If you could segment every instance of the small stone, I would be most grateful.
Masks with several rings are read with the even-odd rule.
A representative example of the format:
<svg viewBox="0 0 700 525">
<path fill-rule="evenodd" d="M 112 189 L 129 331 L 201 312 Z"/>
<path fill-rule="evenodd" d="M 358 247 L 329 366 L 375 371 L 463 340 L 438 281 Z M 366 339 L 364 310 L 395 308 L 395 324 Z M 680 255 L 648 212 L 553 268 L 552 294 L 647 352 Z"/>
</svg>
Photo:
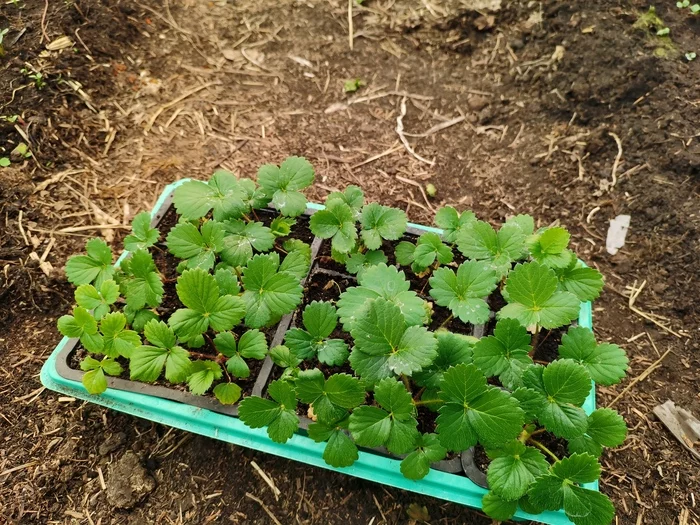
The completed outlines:
<svg viewBox="0 0 700 525">
<path fill-rule="evenodd" d="M 489 104 L 489 100 L 485 97 L 480 95 L 470 96 L 466 103 L 470 109 L 476 112 L 478 112 L 484 108 Z"/>
<path fill-rule="evenodd" d="M 129 509 L 144 499 L 155 487 L 155 481 L 142 466 L 138 456 L 131 451 L 127 451 L 121 458 L 109 467 L 106 493 L 108 502 L 115 507 L 123 509 Z"/>
<path fill-rule="evenodd" d="M 515 38 L 511 40 L 510 40 L 509 44 L 512 49 L 514 50 L 518 50 L 523 48 L 525 44 L 523 40 L 519 38 Z"/>
<path fill-rule="evenodd" d="M 109 454 L 117 449 L 125 442 L 126 438 L 126 434 L 122 432 L 118 432 L 107 437 L 104 442 L 100 445 L 98 451 L 101 456 L 105 456 Z"/>
</svg>

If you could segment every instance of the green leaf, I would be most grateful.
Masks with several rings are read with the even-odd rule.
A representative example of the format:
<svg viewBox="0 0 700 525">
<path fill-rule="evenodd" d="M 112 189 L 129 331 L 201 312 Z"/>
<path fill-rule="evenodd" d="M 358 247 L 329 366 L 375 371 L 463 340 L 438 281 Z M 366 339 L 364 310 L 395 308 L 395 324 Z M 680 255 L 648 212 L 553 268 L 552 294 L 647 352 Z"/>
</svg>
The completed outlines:
<svg viewBox="0 0 700 525">
<path fill-rule="evenodd" d="M 517 439 L 506 443 L 502 448 L 487 452 L 492 460 L 488 468 L 487 477 L 490 489 L 498 496 L 506 501 L 516 501 L 525 495 L 528 489 L 537 477 L 546 474 L 549 468 L 549 463 L 542 453 L 536 449 L 526 446 Z"/>
<path fill-rule="evenodd" d="M 220 365 L 216 361 L 201 360 L 191 362 L 190 373 L 187 381 L 190 392 L 196 395 L 202 395 L 211 388 L 214 381 L 220 379 L 223 375 Z"/>
<path fill-rule="evenodd" d="M 302 360 L 297 357 L 295 353 L 291 352 L 287 346 L 279 345 L 270 350 L 270 356 L 273 362 L 278 366 L 285 368 L 293 368 L 298 366 Z"/>
<path fill-rule="evenodd" d="M 270 228 L 264 226 L 262 222 L 245 222 L 241 220 L 229 221 L 224 223 L 224 227 L 227 233 L 222 242 L 221 259 L 226 263 L 235 267 L 244 267 L 253 256 L 254 250 L 258 252 L 268 252 L 274 245 L 275 237 Z"/>
<path fill-rule="evenodd" d="M 92 310 L 94 318 L 98 320 L 110 311 L 110 306 L 116 302 L 119 297 L 119 286 L 111 279 L 103 282 L 99 291 L 92 285 L 86 284 L 78 286 L 75 292 L 75 298 L 78 305 L 88 310 Z"/>
<path fill-rule="evenodd" d="M 147 305 L 154 308 L 160 305 L 164 291 L 162 282 L 157 270 L 151 254 L 144 250 L 139 250 L 134 252 L 129 260 L 129 266 L 131 277 L 126 280 L 126 297 L 127 305 L 134 310 L 140 309 Z"/>
<path fill-rule="evenodd" d="M 229 330 L 241 321 L 246 312 L 243 300 L 237 296 L 225 295 L 219 296 L 219 287 L 213 275 L 203 270 L 198 268 L 185 271 L 178 279 L 176 287 L 179 298 L 187 308 L 176 310 L 169 319 L 169 324 L 180 338 L 190 339 L 203 333 L 210 327 L 216 331 L 222 331 Z"/>
<path fill-rule="evenodd" d="M 394 379 L 385 379 L 377 384 L 375 391 L 375 400 L 382 408 L 371 406 L 362 406 L 355 409 L 350 416 L 349 428 L 356 443 L 360 446 L 372 447 L 385 446 L 391 452 L 395 454 L 402 454 L 411 450 L 419 434 L 417 430 L 417 422 L 414 416 L 414 406 L 411 396 L 402 383 Z"/>
<path fill-rule="evenodd" d="M 223 249 L 224 233 L 224 227 L 221 223 L 214 221 L 207 221 L 202 226 L 201 231 L 190 222 L 182 222 L 175 226 L 169 233 L 166 241 L 169 251 L 176 257 L 184 260 L 187 268 L 201 268 L 208 271 L 213 268 L 216 261 L 215 255 Z"/>
<path fill-rule="evenodd" d="M 415 446 L 415 450 L 410 453 L 401 461 L 400 468 L 401 472 L 406 478 L 416 480 L 422 479 L 429 473 L 430 465 L 445 458 L 447 451 L 440 443 L 435 434 L 423 434 L 418 436 Z"/>
<path fill-rule="evenodd" d="M 279 270 L 281 272 L 285 272 L 290 274 L 300 281 L 306 277 L 310 268 L 310 260 L 305 252 L 300 250 L 295 250 L 289 252 L 285 257 L 280 265 Z"/>
<path fill-rule="evenodd" d="M 370 250 L 376 250 L 380 248 L 382 244 L 382 239 L 391 240 L 396 240 L 400 238 L 406 230 L 407 224 L 407 218 L 405 212 L 398 209 L 380 205 L 376 203 L 370 203 L 363 207 L 360 220 L 362 227 L 361 233 L 364 245 Z"/>
<path fill-rule="evenodd" d="M 591 382 L 590 377 L 585 368 L 570 360 L 561 359 L 550 363 L 544 370 L 542 377 L 544 387 L 548 395 L 561 403 L 568 403 L 578 406 L 582 405 L 589 393 L 591 388 Z"/>
<path fill-rule="evenodd" d="M 115 358 L 121 356 L 129 358 L 133 352 L 134 348 L 141 345 L 141 340 L 138 334 L 134 331 L 126 329 L 126 318 L 124 314 L 120 312 L 113 312 L 105 315 L 100 322 L 100 330 L 103 335 L 103 346 L 102 353 L 109 357 Z"/>
<path fill-rule="evenodd" d="M 406 323 L 410 326 L 427 324 L 429 317 L 429 311 L 426 303 L 413 291 L 409 291 L 410 283 L 406 280 L 404 272 L 398 270 L 393 266 L 379 264 L 368 268 L 358 275 L 359 286 L 350 288 L 342 293 L 338 301 L 338 314 L 345 330 L 350 332 L 357 318 L 364 315 L 369 306 L 368 299 L 382 298 L 398 306 L 405 318 Z"/>
<path fill-rule="evenodd" d="M 439 268 L 429 280 L 431 286 L 430 293 L 438 305 L 449 308 L 453 314 L 465 323 L 482 324 L 488 321 L 490 311 L 485 299 L 496 287 L 498 278 L 495 272 L 482 262 L 474 261 L 468 261 L 461 264 L 456 273 L 451 268 Z"/>
<path fill-rule="evenodd" d="M 265 194 L 272 199 L 272 204 L 283 214 L 289 216 L 298 216 L 306 210 L 306 198 L 299 191 L 313 184 L 315 174 L 312 166 L 305 158 L 293 156 L 288 158 L 278 167 L 272 164 L 263 165 L 258 172 L 258 183 Z"/>
<path fill-rule="evenodd" d="M 434 335 L 424 327 L 408 326 L 399 307 L 381 298 L 371 301 L 365 314 L 357 320 L 351 332 L 355 344 L 350 357 L 350 364 L 358 375 L 364 380 L 373 383 L 393 375 L 409 375 L 431 365 L 437 354 L 437 342 Z"/>
<path fill-rule="evenodd" d="M 561 227 L 553 227 L 547 229 L 536 235 L 529 242 L 529 247 L 532 258 L 540 264 L 553 268 L 566 268 L 575 257 L 573 253 L 567 249 L 570 237 L 569 231 Z"/>
<path fill-rule="evenodd" d="M 173 203 L 178 213 L 188 219 L 198 219 L 204 217 L 213 209 L 213 216 L 215 220 L 222 220 L 232 216 L 237 219 L 237 214 L 246 207 L 243 199 L 248 197 L 236 178 L 232 173 L 224 170 L 217 170 L 208 183 L 197 181 L 189 181 L 176 188 L 173 199 Z"/>
<path fill-rule="evenodd" d="M 239 417 L 247 425 L 252 428 L 268 427 L 267 432 L 271 439 L 276 442 L 283 443 L 293 436 L 299 425 L 299 419 L 296 413 L 296 400 L 293 388 L 284 381 L 277 380 L 269 384 L 268 392 L 272 399 L 265 399 L 255 396 L 245 397 L 239 406 Z"/>
<path fill-rule="evenodd" d="M 343 340 L 326 338 L 335 330 L 337 323 L 337 315 L 335 307 L 331 303 L 314 301 L 307 306 L 303 313 L 303 322 L 306 330 L 295 328 L 290 329 L 285 335 L 285 343 L 298 358 L 303 360 L 317 357 L 320 362 L 334 366 L 339 366 L 346 362 L 349 354 L 347 346 Z"/>
<path fill-rule="evenodd" d="M 602 447 L 615 447 L 621 445 L 625 440 L 627 433 L 627 428 L 624 420 L 616 411 L 606 408 L 602 408 L 594 411 L 588 416 L 588 427 L 585 435 L 574 439 L 569 440 L 568 449 L 571 453 L 583 453 L 585 452 L 597 457 L 602 454 Z"/>
<path fill-rule="evenodd" d="M 386 264 L 389 260 L 382 250 L 370 250 L 364 253 L 354 253 L 349 256 L 346 265 L 347 271 L 352 274 L 359 274 L 365 269 L 382 263 Z"/>
<path fill-rule="evenodd" d="M 346 418 L 338 422 L 330 425 L 316 422 L 309 425 L 308 430 L 308 434 L 314 441 L 319 442 L 328 441 L 323 454 L 324 460 L 330 465 L 337 468 L 347 467 L 353 464 L 359 457 L 358 449 L 350 437 L 347 435 L 346 430 L 348 423 L 348 419 Z"/>
<path fill-rule="evenodd" d="M 274 237 L 284 237 L 288 236 L 291 232 L 292 227 L 296 224 L 296 220 L 292 218 L 282 216 L 278 216 L 273 219 L 270 225 L 270 231 Z"/>
<path fill-rule="evenodd" d="M 242 217 L 253 209 L 261 209 L 267 207 L 270 201 L 270 198 L 266 196 L 264 191 L 252 180 L 247 178 L 241 178 L 238 182 L 244 193 L 245 194 L 243 198 L 244 207 L 239 210 L 232 211 L 229 215 L 230 218 L 237 218 Z"/>
<path fill-rule="evenodd" d="M 532 365 L 523 372 L 523 385 L 539 393 L 539 400 L 531 399 L 532 407 L 539 403 L 539 408 L 534 409 L 538 420 L 550 431 L 558 437 L 569 439 L 580 437 L 586 432 L 587 424 L 587 416 L 580 406 L 586 398 L 591 389 L 591 378 L 584 367 L 571 360 L 566 359 L 552 362 L 545 368 L 538 365 Z"/>
<path fill-rule="evenodd" d="M 83 385 L 89 393 L 95 395 L 103 393 L 107 388 L 107 380 L 102 367 L 88 371 L 84 374 L 82 380 Z"/>
<path fill-rule="evenodd" d="M 440 414 L 437 419 L 437 431 L 441 444 L 449 450 L 460 451 L 468 449 L 479 441 L 488 447 L 497 447 L 514 438 L 520 434 L 524 420 L 524 415 L 516 400 L 507 393 L 497 388 L 487 386 L 486 379 L 474 364 L 460 364 L 446 371 L 441 382 L 439 396 L 446 403 L 439 408 Z"/>
<path fill-rule="evenodd" d="M 507 219 L 505 224 L 516 224 L 527 237 L 533 234 L 535 227 L 534 220 L 532 216 L 525 214 L 521 214 L 519 215 L 513 216 Z"/>
<path fill-rule="evenodd" d="M 599 492 L 579 487 L 574 483 L 588 483 L 597 480 L 600 474 L 600 467 L 595 457 L 588 454 L 574 454 L 552 465 L 549 474 L 539 477 L 528 492 L 528 500 L 534 507 L 545 510 L 557 510 L 563 508 L 567 517 L 577 525 L 608 525 L 614 517 L 614 508 L 607 497 Z"/>
<path fill-rule="evenodd" d="M 365 390 L 359 380 L 347 374 L 333 374 L 326 380 L 322 372 L 318 368 L 299 372 L 295 382 L 296 393 L 299 400 L 313 406 L 314 411 L 321 423 L 331 424 L 347 415 L 347 410 L 358 406 L 365 401 Z"/>
<path fill-rule="evenodd" d="M 164 366 L 166 370 L 165 375 L 167 380 L 172 383 L 179 383 L 184 381 L 190 374 L 190 367 L 189 352 L 177 346 L 170 348 L 163 348 L 147 345 L 143 345 L 134 349 L 131 357 L 129 366 L 131 379 L 149 382 L 156 381 L 160 376 Z"/>
<path fill-rule="evenodd" d="M 93 335 L 97 333 L 97 322 L 93 316 L 83 307 L 78 306 L 73 309 L 73 315 L 65 315 L 59 318 L 57 325 L 62 335 L 71 338 L 81 338 L 84 334 Z"/>
<path fill-rule="evenodd" d="M 274 324 L 284 315 L 293 311 L 301 301 L 302 289 L 298 279 L 293 275 L 287 272 L 278 272 L 279 264 L 277 254 L 254 256 L 243 271 L 242 281 L 245 289 L 243 296 L 247 311 L 245 322 L 248 327 L 258 328 Z"/>
<path fill-rule="evenodd" d="M 214 387 L 213 392 L 219 402 L 224 405 L 230 405 L 235 403 L 241 398 L 241 388 L 237 384 L 230 382 L 226 383 L 220 383 Z"/>
<path fill-rule="evenodd" d="M 420 272 L 432 266 L 437 259 L 439 264 L 447 264 L 453 261 L 453 254 L 451 249 L 443 243 L 438 234 L 429 232 L 423 234 L 418 238 L 415 249 L 413 253 L 413 270 Z"/>
<path fill-rule="evenodd" d="M 506 521 L 513 517 L 517 509 L 517 501 L 506 501 L 492 491 L 485 494 L 482 499 L 482 509 L 488 516 L 498 521 Z"/>
<path fill-rule="evenodd" d="M 443 230 L 443 239 L 449 243 L 454 243 L 458 235 L 462 229 L 467 229 L 476 222 L 476 218 L 473 212 L 469 211 L 465 211 L 460 214 L 456 209 L 450 206 L 445 206 L 437 211 L 434 221 L 437 226 Z"/>
<path fill-rule="evenodd" d="M 107 375 L 114 376 L 119 376 L 124 371 L 121 365 L 113 359 L 107 357 L 102 360 L 100 364 L 103 370 Z"/>
<path fill-rule="evenodd" d="M 600 466 L 595 457 L 585 454 L 574 454 L 552 465 L 551 469 L 551 473 L 563 480 L 566 479 L 575 483 L 591 483 L 597 480 L 600 476 L 601 470 Z"/>
<path fill-rule="evenodd" d="M 283 244 L 283 248 L 289 253 L 294 252 L 298 252 L 302 253 L 305 257 L 309 266 L 311 262 L 311 246 L 308 244 L 298 239 L 287 239 Z"/>
<path fill-rule="evenodd" d="M 214 275 L 216 282 L 219 287 L 219 293 L 223 295 L 238 295 L 240 292 L 237 275 L 230 269 L 226 268 L 218 268 Z"/>
<path fill-rule="evenodd" d="M 155 346 L 145 345 L 136 347 L 132 353 L 129 364 L 131 379 L 152 382 L 158 380 L 165 366 L 165 378 L 172 383 L 180 383 L 186 380 L 190 374 L 191 363 L 188 351 L 176 345 L 176 338 L 171 328 L 164 322 L 153 320 L 148 322 L 144 328 L 144 334 L 149 342 Z"/>
<path fill-rule="evenodd" d="M 333 192 L 328 195 L 326 199 L 326 204 L 330 204 L 333 200 L 338 200 L 346 204 L 351 208 L 352 208 L 356 216 L 359 217 L 361 209 L 364 204 L 364 192 L 357 186 L 349 184 L 343 192 Z"/>
<path fill-rule="evenodd" d="M 588 371 L 595 382 L 602 385 L 610 385 L 618 383 L 625 377 L 628 366 L 628 360 L 624 351 L 617 345 L 605 343 L 598 344 L 592 331 L 584 327 L 570 327 L 567 333 L 562 336 L 562 343 L 558 349 L 560 357 L 571 359 L 583 365 Z"/>
<path fill-rule="evenodd" d="M 410 242 L 406 241 L 402 241 L 396 245 L 395 252 L 395 256 L 397 263 L 403 266 L 407 266 L 412 265 L 414 261 L 414 257 L 416 249 L 416 245 Z"/>
<path fill-rule="evenodd" d="M 556 328 L 567 324 L 579 315 L 580 303 L 576 296 L 568 292 L 557 291 L 557 279 L 554 271 L 535 262 L 523 264 L 518 264 L 508 277 L 505 290 L 509 303 L 498 312 L 498 318 L 511 318 L 516 319 L 525 327 L 536 325 L 548 329 Z"/>
<path fill-rule="evenodd" d="M 571 264 L 565 268 L 556 270 L 560 285 L 563 290 L 574 294 L 582 302 L 595 300 L 600 294 L 604 285 L 604 280 L 602 275 L 598 270 L 591 268 L 579 266 L 578 262 L 574 256 Z"/>
<path fill-rule="evenodd" d="M 311 216 L 310 223 L 311 231 L 317 236 L 323 239 L 332 239 L 332 248 L 341 253 L 348 253 L 354 248 L 357 238 L 357 232 L 355 222 L 355 217 L 352 208 L 346 204 L 338 200 L 334 200 L 327 204 L 326 209 L 318 211 Z"/>
<path fill-rule="evenodd" d="M 505 223 L 497 233 L 490 224 L 482 221 L 476 221 L 470 226 L 459 231 L 456 240 L 459 250 L 468 258 L 487 262 L 496 272 L 499 277 L 506 275 L 510 269 L 512 263 L 523 258 L 526 252 L 525 245 L 526 237 L 519 225 L 512 223 Z"/>
<path fill-rule="evenodd" d="M 124 248 L 128 251 L 135 251 L 141 249 L 147 249 L 152 246 L 158 241 L 159 233 L 156 228 L 151 228 L 151 214 L 145 211 L 136 215 L 132 222 L 132 233 L 124 238 Z"/>
<path fill-rule="evenodd" d="M 522 373 L 525 368 L 534 363 L 528 354 L 531 350 L 530 341 L 530 336 L 527 331 L 517 320 L 509 319 L 503 319 L 498 321 L 494 330 L 494 335 L 482 338 L 474 345 L 474 363 L 487 377 L 498 376 L 504 387 L 510 390 L 514 390 L 522 385 Z"/>
<path fill-rule="evenodd" d="M 445 372 L 452 367 L 462 363 L 468 364 L 472 362 L 473 350 L 473 346 L 476 339 L 470 336 L 450 332 L 446 330 L 438 330 L 435 334 L 437 341 L 437 355 L 432 364 L 413 375 L 413 380 L 420 386 L 433 389 L 439 388 L 442 379 Z"/>
<path fill-rule="evenodd" d="M 593 438 L 598 443 L 607 447 L 615 447 L 621 445 L 625 440 L 627 433 L 627 428 L 624 420 L 616 411 L 606 408 L 602 408 L 594 411 L 588 416 L 588 427 L 587 434 Z"/>
<path fill-rule="evenodd" d="M 267 357 L 268 347 L 265 335 L 257 329 L 253 329 L 247 331 L 241 335 L 238 345 L 238 351 L 242 357 L 252 359 L 261 360 Z"/>
<path fill-rule="evenodd" d="M 241 335 L 240 340 L 237 345 L 234 334 L 230 332 L 224 332 L 218 333 L 214 339 L 214 346 L 220 353 L 229 358 L 226 363 L 227 370 L 236 377 L 243 378 L 247 378 L 250 374 L 250 370 L 244 358 L 250 358 L 260 360 L 264 359 L 267 354 L 267 342 L 264 334 L 256 329 L 248 331 Z"/>
<path fill-rule="evenodd" d="M 78 285 L 94 283 L 95 287 L 100 288 L 103 282 L 112 278 L 114 274 L 115 269 L 112 265 L 112 252 L 106 242 L 98 238 L 94 238 L 87 241 L 86 246 L 87 255 L 74 255 L 68 259 L 65 269 L 67 278 L 72 284 Z"/>
</svg>

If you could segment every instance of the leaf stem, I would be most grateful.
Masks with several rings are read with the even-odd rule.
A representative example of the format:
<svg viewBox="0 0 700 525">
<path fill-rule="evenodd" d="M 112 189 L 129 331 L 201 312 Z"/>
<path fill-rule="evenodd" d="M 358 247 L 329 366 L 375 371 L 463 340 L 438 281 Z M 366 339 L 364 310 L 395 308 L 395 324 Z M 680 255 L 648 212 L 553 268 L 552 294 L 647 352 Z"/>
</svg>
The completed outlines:
<svg viewBox="0 0 700 525">
<path fill-rule="evenodd" d="M 414 397 L 414 402 L 417 400 L 419 400 L 421 395 L 422 395 L 426 388 L 424 387 L 422 387 L 416 394 Z"/>
<path fill-rule="evenodd" d="M 450 314 L 446 320 L 441 324 L 439 328 L 444 328 L 453 318 L 453 314 Z"/>
<path fill-rule="evenodd" d="M 410 393 L 411 391 L 409 379 L 404 375 L 401 375 L 401 379 L 407 391 Z"/>
<path fill-rule="evenodd" d="M 532 348 L 528 355 L 531 357 L 533 357 L 538 346 L 539 337 L 540 333 L 540 327 L 537 323 L 535 326 L 535 332 L 532 338 L 531 344 Z"/>
<path fill-rule="evenodd" d="M 191 350 L 188 350 L 190 356 L 202 359 L 214 360 L 215 361 L 217 360 L 218 356 L 213 355 L 205 354 Z"/>
<path fill-rule="evenodd" d="M 433 404 L 443 403 L 444 402 L 440 399 L 430 399 L 426 400 L 414 401 L 414 405 L 417 406 L 421 406 Z"/>
<path fill-rule="evenodd" d="M 555 462 L 559 462 L 560 460 L 555 454 L 544 445 L 540 442 L 531 438 L 527 441 L 532 444 L 551 457 Z"/>
</svg>

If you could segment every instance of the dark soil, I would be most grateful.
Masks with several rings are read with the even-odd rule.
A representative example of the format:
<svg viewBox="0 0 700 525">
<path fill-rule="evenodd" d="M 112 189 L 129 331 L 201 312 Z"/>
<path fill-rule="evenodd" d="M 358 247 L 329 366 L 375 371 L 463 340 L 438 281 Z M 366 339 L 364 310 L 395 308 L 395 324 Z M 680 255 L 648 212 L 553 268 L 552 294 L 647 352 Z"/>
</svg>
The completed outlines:
<svg viewBox="0 0 700 525">
<path fill-rule="evenodd" d="M 491 524 L 491 520 L 467 508 L 185 433 L 40 389 L 39 369 L 57 342 L 56 318 L 71 308 L 73 292 L 60 271 L 68 255 L 81 250 L 88 236 L 101 235 L 114 244 L 124 235 L 122 226 L 139 210 L 149 209 L 164 185 L 183 177 L 207 178 L 218 166 L 254 178 L 258 165 L 296 154 L 308 156 L 316 167 L 318 184 L 309 196 L 320 203 L 329 191 L 357 183 L 370 200 L 402 207 L 413 222 L 432 223 L 432 210 L 443 204 L 473 209 L 480 218 L 496 223 L 514 213 L 531 213 L 542 226 L 558 221 L 572 231 L 572 247 L 585 262 L 602 270 L 608 284 L 593 308 L 597 339 L 622 344 L 630 355 L 630 378 L 618 386 L 597 388 L 599 406 L 605 406 L 670 349 L 646 379 L 637 382 L 615 403 L 631 429 L 625 445 L 604 454 L 601 490 L 614 500 L 617 525 L 699 523 L 700 476 L 691 456 L 652 414 L 653 406 L 670 399 L 699 416 L 700 362 L 693 343 L 700 321 L 697 254 L 700 249 L 700 144 L 698 140 L 700 61 L 685 61 L 684 53 L 697 50 L 697 21 L 671 3 L 655 5 L 678 52 L 660 59 L 656 35 L 633 26 L 650 5 L 640 0 L 578 2 L 504 2 L 493 13 L 448 0 L 412 3 L 372 1 L 354 7 L 355 46 L 348 48 L 346 3 L 168 2 L 121 0 L 50 2 L 27 0 L 0 9 L 0 28 L 9 28 L 0 73 L 0 86 L 6 95 L 0 115 L 18 120 L 0 120 L 0 158 L 26 137 L 34 157 L 0 169 L 0 343 L 1 373 L 0 522 L 27 525 L 54 523 L 232 523 L 264 525 L 275 519 L 284 524 L 405 523 L 411 503 L 426 507 L 432 524 Z M 135 452 L 155 486 L 130 508 L 115 507 L 109 493 L 126 481 L 112 465 Z M 393 90 L 407 94 L 405 130 L 418 135 L 462 114 L 465 121 L 424 137 L 407 137 L 415 151 L 435 165 L 417 160 L 401 147 L 396 132 L 402 96 L 388 95 L 330 110 L 356 96 L 380 95 Z M 622 213 L 632 216 L 625 246 L 614 256 L 604 250 L 609 220 Z M 627 287 L 647 282 L 635 305 L 680 336 L 630 311 Z M 22 71 L 27 62 L 44 73 L 48 85 L 39 91 Z M 341 86 L 348 78 L 361 78 L 368 84 L 356 95 L 345 94 Z M 282 492 L 277 499 L 252 466 L 254 460 Z M 423 199 L 420 189 L 397 178 L 437 187 L 435 199 Z M 64 35 L 74 42 L 70 48 L 49 52 L 45 46 Z M 43 272 L 36 261 L 49 247 L 45 259 L 55 270 Z M 78 80 L 89 101 L 65 81 Z M 289 57 L 308 59 L 311 68 Z"/>
<path fill-rule="evenodd" d="M 558 348 L 561 344 L 562 336 L 566 333 L 567 329 L 557 328 L 559 329 L 549 330 L 542 329 L 538 335 L 533 337 L 533 342 L 534 352 L 532 357 L 537 362 L 541 362 L 548 363 L 553 361 L 558 358 Z"/>
</svg>

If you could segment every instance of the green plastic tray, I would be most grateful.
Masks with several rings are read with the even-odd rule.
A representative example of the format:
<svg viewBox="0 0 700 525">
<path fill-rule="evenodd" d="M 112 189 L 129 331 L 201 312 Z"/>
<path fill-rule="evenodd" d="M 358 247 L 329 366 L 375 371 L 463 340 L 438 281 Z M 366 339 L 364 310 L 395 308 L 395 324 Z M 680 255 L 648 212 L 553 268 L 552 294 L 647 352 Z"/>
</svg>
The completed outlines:
<svg viewBox="0 0 700 525">
<path fill-rule="evenodd" d="M 243 424 L 238 418 L 197 407 L 141 393 L 110 389 L 99 395 L 90 395 L 79 381 L 63 378 L 57 371 L 57 357 L 72 340 L 64 337 L 58 344 L 42 368 L 40 378 L 46 388 L 138 417 L 212 438 L 379 483 L 480 509 L 482 496 L 487 492 L 464 476 L 433 470 L 423 480 L 413 481 L 404 477 L 399 470 L 400 461 L 370 451 L 360 450 L 358 459 L 352 466 L 344 468 L 332 468 L 322 459 L 325 443 L 317 443 L 305 435 L 296 434 L 284 444 L 275 443 L 267 437 L 266 429 L 252 429 Z M 519 510 L 515 515 L 515 519 L 536 521 L 550 525 L 567 525 L 572 524 L 562 511 L 547 511 L 538 515 L 532 515 Z M 165 187 L 151 213 L 152 217 L 162 217 L 169 205 L 171 195 L 175 188 L 187 180 L 181 180 Z M 591 302 L 581 303 L 578 324 L 592 329 L 592 313 Z M 583 406 L 587 414 L 595 409 L 595 384 Z M 419 230 L 443 233 L 440 229 L 414 224 L 408 225 Z M 598 490 L 598 482 L 583 485 L 588 489 Z M 323 209 L 319 204 L 308 204 L 311 209 Z M 119 264 L 128 253 L 124 251 L 115 264 Z"/>
</svg>

